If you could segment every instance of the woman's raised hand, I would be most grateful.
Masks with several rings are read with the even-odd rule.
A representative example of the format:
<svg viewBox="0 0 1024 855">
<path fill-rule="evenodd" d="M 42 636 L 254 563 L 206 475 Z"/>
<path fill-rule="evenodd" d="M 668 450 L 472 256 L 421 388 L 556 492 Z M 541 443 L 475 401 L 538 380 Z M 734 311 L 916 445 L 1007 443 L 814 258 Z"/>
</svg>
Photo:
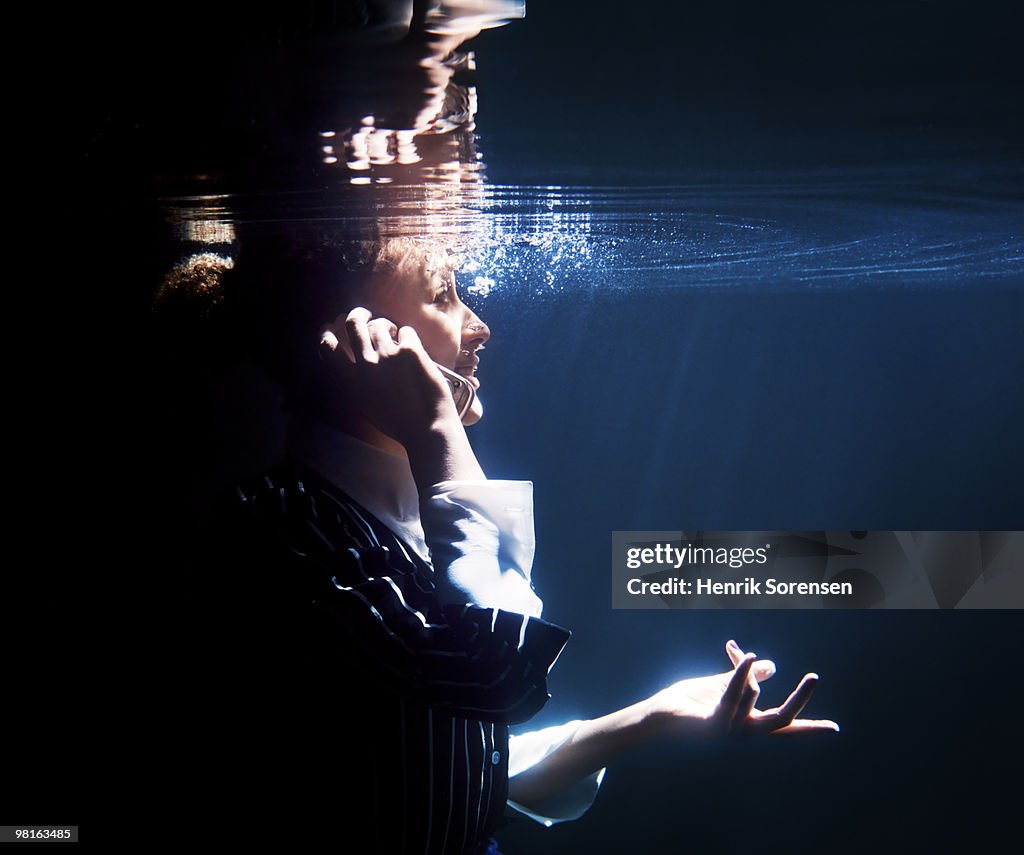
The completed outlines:
<svg viewBox="0 0 1024 855">
<path fill-rule="evenodd" d="M 362 307 L 357 307 L 322 330 L 320 348 L 325 359 L 344 360 L 348 363 L 347 372 L 352 379 L 349 392 L 355 409 L 384 433 L 407 446 L 446 416 L 458 418 L 447 382 L 424 348 L 415 330 L 407 325 L 400 328 L 386 318 L 373 318 L 370 311 Z"/>
<path fill-rule="evenodd" d="M 757 660 L 754 654 L 743 652 L 733 640 L 726 644 L 726 651 L 734 666 L 734 670 L 711 676 L 684 680 L 670 686 L 648 699 L 652 721 L 656 722 L 658 731 L 670 735 L 695 736 L 737 733 L 792 733 L 827 730 L 838 732 L 840 727 L 834 721 L 796 718 L 809 700 L 818 682 L 817 674 L 807 673 L 781 706 L 760 710 L 756 708 L 761 682 L 770 678 L 777 670 L 771 660 Z"/>
</svg>

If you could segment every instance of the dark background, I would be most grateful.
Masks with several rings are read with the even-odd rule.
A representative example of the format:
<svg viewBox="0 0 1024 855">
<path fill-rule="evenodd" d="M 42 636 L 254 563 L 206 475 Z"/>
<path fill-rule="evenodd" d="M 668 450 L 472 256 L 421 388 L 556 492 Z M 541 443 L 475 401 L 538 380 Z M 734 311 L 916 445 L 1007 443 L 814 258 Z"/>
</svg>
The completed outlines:
<svg viewBox="0 0 1024 855">
<path fill-rule="evenodd" d="M 971 155 L 980 169 L 992 156 L 1020 154 L 1022 118 L 1019 95 L 1022 70 L 1016 53 L 1020 13 L 1013 3 L 902 1 L 887 3 L 738 2 L 626 5 L 600 1 L 592 3 L 531 4 L 525 20 L 481 35 L 475 43 L 479 58 L 480 126 L 491 180 L 497 183 L 533 175 L 539 183 L 566 172 L 597 184 L 613 173 L 625 173 L 640 181 L 658 176 L 711 178 L 719 174 L 796 167 L 807 175 L 822 167 L 920 162 L 948 155 Z"/>
</svg>

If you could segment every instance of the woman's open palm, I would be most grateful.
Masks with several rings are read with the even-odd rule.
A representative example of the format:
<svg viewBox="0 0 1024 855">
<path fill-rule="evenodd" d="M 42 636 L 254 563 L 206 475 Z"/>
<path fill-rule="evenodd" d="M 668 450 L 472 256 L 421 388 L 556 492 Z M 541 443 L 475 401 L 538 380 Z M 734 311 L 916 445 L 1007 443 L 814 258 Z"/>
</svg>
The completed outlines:
<svg viewBox="0 0 1024 855">
<path fill-rule="evenodd" d="M 655 719 L 660 721 L 668 733 L 683 736 L 702 736 L 744 732 L 789 733 L 817 730 L 839 731 L 838 725 L 834 721 L 796 718 L 809 700 L 818 682 L 817 674 L 807 673 L 782 705 L 764 710 L 757 710 L 756 704 L 760 691 L 759 683 L 770 678 L 775 672 L 775 664 L 769 660 L 759 660 L 751 653 L 745 653 L 731 640 L 725 647 L 735 669 L 719 674 L 679 681 L 651 697 L 650 701 Z"/>
</svg>

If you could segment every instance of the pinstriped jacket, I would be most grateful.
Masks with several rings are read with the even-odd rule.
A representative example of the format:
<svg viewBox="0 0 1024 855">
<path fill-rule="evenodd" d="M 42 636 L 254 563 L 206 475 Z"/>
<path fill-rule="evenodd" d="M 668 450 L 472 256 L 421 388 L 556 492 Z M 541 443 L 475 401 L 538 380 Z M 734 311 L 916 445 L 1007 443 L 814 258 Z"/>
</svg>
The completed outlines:
<svg viewBox="0 0 1024 855">
<path fill-rule="evenodd" d="M 277 711 L 271 721 L 244 703 L 232 732 L 241 770 L 252 770 L 246 746 L 263 745 L 295 782 L 287 794 L 296 820 L 328 832 L 328 840 L 344 845 L 368 834 L 374 846 L 356 850 L 383 853 L 476 853 L 503 822 L 508 783 L 508 726 L 531 718 L 549 699 L 545 678 L 572 633 L 539 618 L 466 604 L 440 606 L 431 568 L 376 518 L 316 472 L 298 463 L 289 463 L 238 489 L 235 502 L 204 554 L 214 558 L 206 585 L 221 591 L 212 601 L 232 603 L 259 638 L 260 657 L 231 673 L 242 696 L 253 694 Z M 245 596 L 238 598 L 231 580 L 242 578 Z"/>
</svg>

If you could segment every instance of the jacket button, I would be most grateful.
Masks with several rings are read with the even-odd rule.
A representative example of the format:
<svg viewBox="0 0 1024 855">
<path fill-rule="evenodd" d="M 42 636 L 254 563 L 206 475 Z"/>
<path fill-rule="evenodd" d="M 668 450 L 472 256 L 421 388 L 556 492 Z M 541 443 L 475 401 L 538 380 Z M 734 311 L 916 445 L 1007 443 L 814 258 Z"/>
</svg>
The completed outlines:
<svg viewBox="0 0 1024 855">
<path fill-rule="evenodd" d="M 495 750 L 492 754 L 491 759 L 493 765 L 498 765 L 501 759 L 501 755 L 499 751 Z"/>
</svg>

